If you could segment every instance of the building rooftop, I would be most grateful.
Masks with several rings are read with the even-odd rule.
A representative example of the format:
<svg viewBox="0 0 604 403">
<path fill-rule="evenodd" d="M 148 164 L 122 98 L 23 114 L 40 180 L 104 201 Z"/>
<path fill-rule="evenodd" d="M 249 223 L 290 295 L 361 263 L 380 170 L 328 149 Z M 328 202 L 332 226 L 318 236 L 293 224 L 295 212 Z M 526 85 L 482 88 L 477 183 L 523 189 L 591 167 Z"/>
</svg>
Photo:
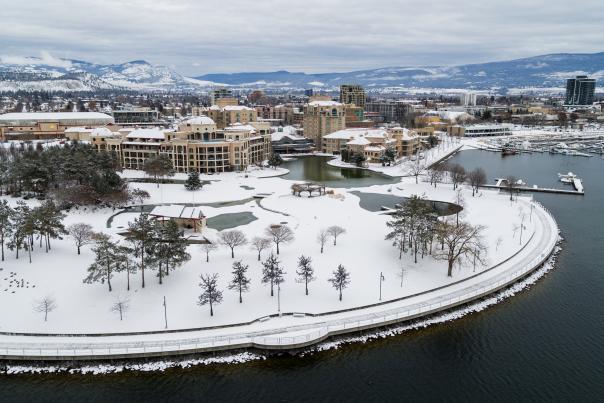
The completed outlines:
<svg viewBox="0 0 604 403">
<path fill-rule="evenodd" d="M 190 118 L 181 122 L 183 123 L 191 125 L 210 125 L 215 124 L 214 120 L 204 115 L 203 115 L 195 117 L 191 118 Z"/>
<path fill-rule="evenodd" d="M 130 132 L 127 136 L 128 139 L 137 138 L 160 139 L 165 139 L 165 130 L 157 128 L 152 129 L 137 129 Z"/>
<path fill-rule="evenodd" d="M 52 122 L 72 120 L 89 120 L 102 121 L 105 123 L 114 123 L 113 117 L 103 113 L 95 112 L 23 112 L 21 113 L 9 113 L 0 115 L 0 123 L 16 121 L 45 121 Z"/>
<path fill-rule="evenodd" d="M 333 106 L 334 107 L 338 106 L 342 106 L 343 104 L 339 102 L 335 101 L 328 101 L 318 100 L 316 101 L 312 101 L 308 103 L 308 105 L 313 106 L 325 106 L 329 107 Z"/>
</svg>

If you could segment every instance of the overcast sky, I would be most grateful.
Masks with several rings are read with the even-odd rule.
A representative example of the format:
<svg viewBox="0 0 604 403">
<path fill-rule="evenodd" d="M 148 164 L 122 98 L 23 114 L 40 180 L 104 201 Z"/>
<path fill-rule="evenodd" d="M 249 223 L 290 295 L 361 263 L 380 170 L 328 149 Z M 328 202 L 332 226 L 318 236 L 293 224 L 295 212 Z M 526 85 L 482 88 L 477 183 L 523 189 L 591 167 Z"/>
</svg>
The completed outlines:
<svg viewBox="0 0 604 403">
<path fill-rule="evenodd" d="M 0 0 L 0 57 L 35 56 L 73 58 L 99 63 L 117 63 L 140 59 L 173 67 L 179 72 L 190 76 L 216 72 L 269 71 L 281 69 L 310 72 L 345 71 L 379 67 L 418 65 L 447 65 L 502 60 L 558 52 L 604 52 L 604 0 L 586 0 L 571 2 L 564 0 L 309 0 L 228 0 L 224 1 L 194 0 Z"/>
</svg>

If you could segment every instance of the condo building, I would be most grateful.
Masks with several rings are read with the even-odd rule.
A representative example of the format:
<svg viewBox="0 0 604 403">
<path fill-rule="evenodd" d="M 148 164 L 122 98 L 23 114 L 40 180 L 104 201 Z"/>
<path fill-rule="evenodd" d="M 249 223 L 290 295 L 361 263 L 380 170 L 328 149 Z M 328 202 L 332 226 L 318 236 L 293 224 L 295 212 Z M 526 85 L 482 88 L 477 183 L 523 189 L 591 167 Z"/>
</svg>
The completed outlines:
<svg viewBox="0 0 604 403">
<path fill-rule="evenodd" d="M 304 130 L 304 136 L 314 142 L 317 148 L 321 148 L 323 136 L 345 128 L 345 106 L 341 103 L 329 100 L 314 100 L 305 105 L 304 110 L 303 124 Z"/>
<path fill-rule="evenodd" d="M 362 86 L 356 85 L 340 85 L 340 102 L 344 104 L 353 104 L 360 108 L 365 109 L 366 101 L 366 95 L 364 90 Z"/>
<path fill-rule="evenodd" d="M 567 80 L 565 103 L 567 105 L 591 105 L 594 103 L 594 99 L 596 84 L 596 80 L 588 78 L 587 76 L 576 76 L 576 78 Z"/>
</svg>

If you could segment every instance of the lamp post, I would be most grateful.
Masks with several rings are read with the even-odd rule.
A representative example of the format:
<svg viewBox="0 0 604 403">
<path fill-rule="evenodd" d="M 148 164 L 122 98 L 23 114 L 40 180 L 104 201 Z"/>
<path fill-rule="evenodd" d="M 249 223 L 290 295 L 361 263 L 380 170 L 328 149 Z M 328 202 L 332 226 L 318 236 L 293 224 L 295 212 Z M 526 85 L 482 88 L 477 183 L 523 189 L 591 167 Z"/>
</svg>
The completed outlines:
<svg viewBox="0 0 604 403">
<path fill-rule="evenodd" d="M 277 283 L 278 289 L 278 316 L 281 317 L 282 315 L 280 304 L 280 282 Z"/>
<path fill-rule="evenodd" d="M 385 281 L 385 277 L 384 277 L 382 272 L 380 272 L 379 283 L 379 299 L 381 302 L 382 298 L 382 282 Z"/>
<path fill-rule="evenodd" d="M 167 306 L 166 297 L 164 296 L 163 304 L 164 308 L 164 313 L 165 325 L 165 329 L 169 328 L 168 327 L 167 314 Z"/>
</svg>

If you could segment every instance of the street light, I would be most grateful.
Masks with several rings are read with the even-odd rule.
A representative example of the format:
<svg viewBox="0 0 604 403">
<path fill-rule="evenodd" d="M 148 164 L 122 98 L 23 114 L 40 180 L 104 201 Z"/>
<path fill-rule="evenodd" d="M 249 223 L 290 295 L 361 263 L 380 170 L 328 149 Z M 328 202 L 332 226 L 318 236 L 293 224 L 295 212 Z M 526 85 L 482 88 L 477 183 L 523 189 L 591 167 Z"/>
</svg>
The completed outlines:
<svg viewBox="0 0 604 403">
<path fill-rule="evenodd" d="M 379 283 L 379 298 L 380 302 L 382 299 L 382 282 L 385 281 L 385 277 L 383 276 L 382 272 L 380 272 Z"/>
<path fill-rule="evenodd" d="M 282 315 L 280 305 L 280 282 L 277 283 L 278 289 L 278 316 L 281 317 Z"/>
</svg>

